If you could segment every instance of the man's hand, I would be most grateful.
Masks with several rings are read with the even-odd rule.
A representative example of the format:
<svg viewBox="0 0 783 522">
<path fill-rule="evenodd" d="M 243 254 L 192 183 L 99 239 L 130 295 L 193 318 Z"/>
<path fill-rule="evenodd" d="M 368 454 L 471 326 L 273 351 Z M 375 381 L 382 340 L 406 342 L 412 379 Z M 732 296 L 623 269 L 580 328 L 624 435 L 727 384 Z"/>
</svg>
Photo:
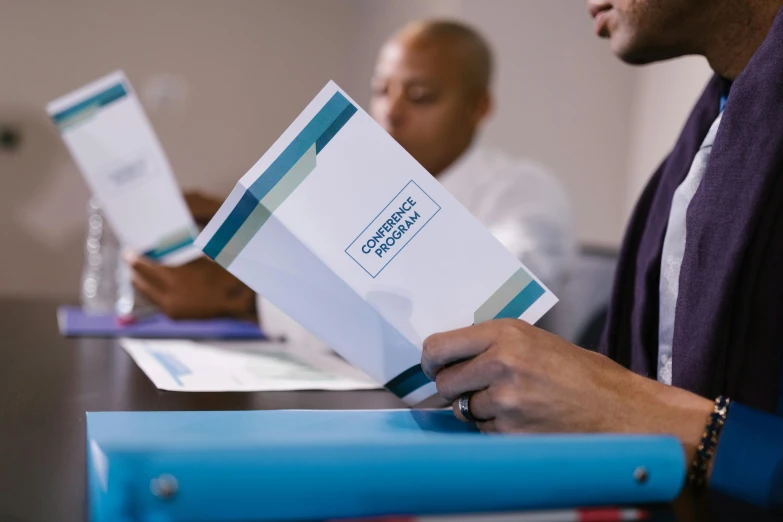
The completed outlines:
<svg viewBox="0 0 783 522">
<path fill-rule="evenodd" d="M 206 225 L 212 219 L 219 209 L 223 201 L 211 195 L 207 195 L 199 191 L 187 191 L 183 194 L 187 205 L 195 221 L 200 225 Z"/>
<path fill-rule="evenodd" d="M 463 393 L 474 392 L 470 400 L 470 410 L 482 431 L 495 432 L 612 432 L 667 433 L 679 436 L 691 453 L 698 443 L 713 402 L 689 392 L 659 383 L 633 373 L 601 355 L 580 348 L 562 339 L 519 320 L 503 319 L 431 336 L 424 341 L 422 366 L 426 374 L 435 381 L 440 395 L 454 403 L 455 415 L 464 421 L 455 402 Z"/>
<path fill-rule="evenodd" d="M 187 264 L 176 267 L 162 266 L 143 256 L 131 256 L 127 258 L 132 270 L 132 282 L 135 287 L 152 301 L 168 316 L 175 319 L 202 319 L 216 317 L 234 317 L 256 320 L 255 309 L 255 293 L 247 287 L 221 266 L 207 258 L 201 258 Z"/>
</svg>

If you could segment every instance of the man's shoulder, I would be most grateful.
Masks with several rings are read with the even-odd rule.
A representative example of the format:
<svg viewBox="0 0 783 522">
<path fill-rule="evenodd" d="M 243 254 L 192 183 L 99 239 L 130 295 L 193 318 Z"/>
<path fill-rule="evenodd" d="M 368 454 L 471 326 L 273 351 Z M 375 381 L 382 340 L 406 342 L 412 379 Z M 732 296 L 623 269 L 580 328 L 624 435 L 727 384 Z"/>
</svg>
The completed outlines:
<svg viewBox="0 0 783 522">
<path fill-rule="evenodd" d="M 533 186 L 558 192 L 565 192 L 565 188 L 559 178 L 553 174 L 551 170 L 541 163 L 528 158 L 516 157 L 498 148 L 483 147 L 476 152 L 485 174 L 483 181 L 494 184 L 503 186 L 507 189 L 528 189 Z"/>
</svg>

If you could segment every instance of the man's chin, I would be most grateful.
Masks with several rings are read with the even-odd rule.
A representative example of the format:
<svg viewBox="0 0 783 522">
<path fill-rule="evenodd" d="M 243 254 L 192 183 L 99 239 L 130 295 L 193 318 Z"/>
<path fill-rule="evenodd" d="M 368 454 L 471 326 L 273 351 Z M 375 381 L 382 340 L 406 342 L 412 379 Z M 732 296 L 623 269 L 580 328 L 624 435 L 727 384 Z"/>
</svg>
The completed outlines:
<svg viewBox="0 0 783 522">
<path fill-rule="evenodd" d="M 633 65 L 644 65 L 656 62 L 675 58 L 683 54 L 679 53 L 634 41 L 620 37 L 620 35 L 614 35 L 611 39 L 611 47 L 613 52 L 619 59 L 628 64 Z"/>
<path fill-rule="evenodd" d="M 614 53 L 625 63 L 630 65 L 639 66 L 650 64 L 660 60 L 661 59 L 653 59 L 648 56 L 643 54 L 629 53 L 618 53 Z"/>
</svg>

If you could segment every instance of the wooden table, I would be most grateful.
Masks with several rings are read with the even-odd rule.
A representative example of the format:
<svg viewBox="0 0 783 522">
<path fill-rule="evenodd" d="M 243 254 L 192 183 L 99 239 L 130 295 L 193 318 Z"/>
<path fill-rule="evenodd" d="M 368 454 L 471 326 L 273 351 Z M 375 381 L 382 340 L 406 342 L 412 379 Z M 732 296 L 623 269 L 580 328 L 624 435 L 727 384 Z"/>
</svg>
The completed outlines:
<svg viewBox="0 0 783 522">
<path fill-rule="evenodd" d="M 384 391 L 337 392 L 191 393 L 159 392 L 115 341 L 104 339 L 64 339 L 58 334 L 54 303 L 8 299 L 0 299 L 0 522 L 43 521 L 59 522 L 84 521 L 87 517 L 86 491 L 85 411 L 304 409 L 338 409 L 396 408 L 405 406 L 395 397 Z M 719 519 L 725 514 L 727 520 L 763 520 L 766 515 L 741 504 L 718 498 L 698 510 L 707 519 Z M 664 520 L 674 520 L 674 515 L 664 513 Z"/>
<path fill-rule="evenodd" d="M 0 522 L 47 521 L 58 522 L 86 520 L 85 465 L 85 411 L 305 409 L 325 409 L 396 408 L 405 406 L 394 395 L 383 391 L 340 392 L 192 393 L 161 392 L 157 390 L 127 354 L 114 341 L 106 339 L 64 339 L 58 334 L 54 303 L 0 300 Z"/>
</svg>

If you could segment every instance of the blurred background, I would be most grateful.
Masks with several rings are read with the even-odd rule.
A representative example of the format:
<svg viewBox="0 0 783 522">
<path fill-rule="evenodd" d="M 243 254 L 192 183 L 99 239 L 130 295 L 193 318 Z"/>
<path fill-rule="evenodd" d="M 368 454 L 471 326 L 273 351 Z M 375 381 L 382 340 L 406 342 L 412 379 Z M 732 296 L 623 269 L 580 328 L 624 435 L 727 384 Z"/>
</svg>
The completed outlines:
<svg viewBox="0 0 783 522">
<path fill-rule="evenodd" d="M 123 68 L 138 93 L 182 186 L 226 195 L 237 180 L 262 155 L 328 80 L 333 79 L 366 109 L 370 93 L 370 78 L 379 45 L 408 20 L 441 16 L 466 21 L 483 33 L 493 47 L 497 62 L 495 85 L 497 109 L 480 140 L 512 155 L 540 162 L 563 181 L 573 202 L 580 243 L 610 252 L 618 247 L 626 221 L 645 182 L 672 145 L 691 106 L 711 74 L 702 58 L 691 58 L 640 68 L 624 65 L 611 54 L 607 42 L 597 39 L 582 0 L 141 0 L 130 2 L 71 0 L 0 0 L 0 239 L 0 294 L 77 301 L 86 230 L 88 190 L 44 109 L 47 102 L 112 71 Z"/>
</svg>

